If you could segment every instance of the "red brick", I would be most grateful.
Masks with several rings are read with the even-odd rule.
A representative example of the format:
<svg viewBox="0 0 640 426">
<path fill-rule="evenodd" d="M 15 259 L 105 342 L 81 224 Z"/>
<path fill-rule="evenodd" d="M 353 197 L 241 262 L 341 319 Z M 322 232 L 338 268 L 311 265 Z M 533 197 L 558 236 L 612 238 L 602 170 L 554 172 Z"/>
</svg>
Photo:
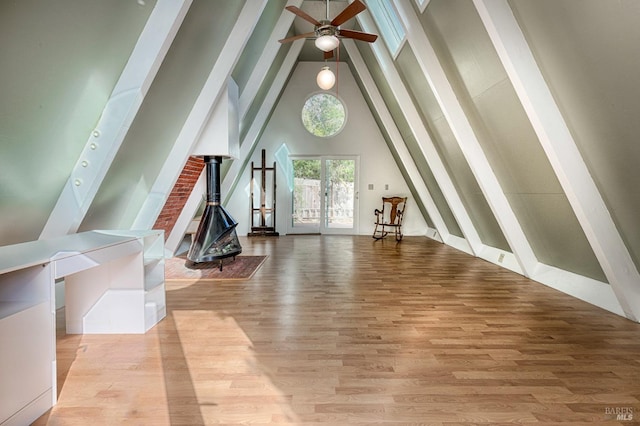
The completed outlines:
<svg viewBox="0 0 640 426">
<path fill-rule="evenodd" d="M 192 191 L 195 184 L 204 168 L 204 160 L 200 157 L 190 157 L 187 161 L 169 196 L 166 201 L 165 204 L 154 225 L 153 229 L 163 229 L 165 233 L 165 238 L 167 238 L 174 226 Z"/>
</svg>

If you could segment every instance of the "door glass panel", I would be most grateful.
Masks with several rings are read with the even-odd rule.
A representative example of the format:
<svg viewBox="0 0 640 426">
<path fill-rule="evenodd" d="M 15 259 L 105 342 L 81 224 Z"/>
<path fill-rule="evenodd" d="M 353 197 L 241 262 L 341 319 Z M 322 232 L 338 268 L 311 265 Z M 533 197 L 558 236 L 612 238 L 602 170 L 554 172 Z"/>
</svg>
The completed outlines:
<svg viewBox="0 0 640 426">
<path fill-rule="evenodd" d="M 319 228 L 321 215 L 321 161 L 318 159 L 292 159 L 294 180 L 293 195 L 293 203 L 292 226 L 295 228 L 315 228 Z"/>
<path fill-rule="evenodd" d="M 355 160 L 347 159 L 327 159 L 325 162 L 325 211 L 324 226 L 327 228 L 354 228 L 355 169 Z"/>
</svg>

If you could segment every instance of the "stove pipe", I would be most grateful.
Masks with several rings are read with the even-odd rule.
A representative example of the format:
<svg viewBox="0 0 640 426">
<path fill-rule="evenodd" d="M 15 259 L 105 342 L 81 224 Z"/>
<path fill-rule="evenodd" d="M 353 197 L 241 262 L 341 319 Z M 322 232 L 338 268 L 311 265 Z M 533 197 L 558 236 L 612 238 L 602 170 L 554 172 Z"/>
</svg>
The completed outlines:
<svg viewBox="0 0 640 426">
<path fill-rule="evenodd" d="M 220 182 L 220 165 L 222 161 L 221 156 L 204 156 L 206 168 L 206 206 L 197 231 L 193 238 L 187 257 L 190 262 L 197 263 L 209 262 L 240 254 L 242 250 L 235 230 L 237 223 L 221 205 Z"/>
</svg>

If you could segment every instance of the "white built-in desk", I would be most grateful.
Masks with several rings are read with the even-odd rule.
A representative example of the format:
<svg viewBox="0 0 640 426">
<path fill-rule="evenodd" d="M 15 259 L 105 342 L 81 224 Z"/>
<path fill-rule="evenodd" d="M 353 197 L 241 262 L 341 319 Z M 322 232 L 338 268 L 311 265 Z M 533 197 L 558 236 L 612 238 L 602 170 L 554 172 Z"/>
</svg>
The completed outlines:
<svg viewBox="0 0 640 426">
<path fill-rule="evenodd" d="M 164 231 L 94 231 L 0 247 L 0 426 L 30 424 L 55 404 L 57 392 L 56 375 L 55 281 L 64 278 L 66 328 L 68 333 L 144 333 L 166 316 L 164 276 Z"/>
</svg>

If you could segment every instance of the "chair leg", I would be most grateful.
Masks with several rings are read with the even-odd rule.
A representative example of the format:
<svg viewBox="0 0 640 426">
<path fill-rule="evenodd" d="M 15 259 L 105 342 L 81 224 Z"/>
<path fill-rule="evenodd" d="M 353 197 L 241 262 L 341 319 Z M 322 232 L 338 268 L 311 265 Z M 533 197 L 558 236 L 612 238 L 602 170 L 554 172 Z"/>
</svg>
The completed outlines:
<svg viewBox="0 0 640 426">
<path fill-rule="evenodd" d="M 380 237 L 378 235 L 378 227 L 379 225 L 380 224 L 376 223 L 372 237 L 377 240 L 378 240 L 383 237 Z"/>
<path fill-rule="evenodd" d="M 374 239 L 379 240 L 385 238 L 389 233 L 386 229 L 384 224 L 380 224 L 376 223 L 376 224 L 373 235 L 372 236 Z"/>
</svg>

